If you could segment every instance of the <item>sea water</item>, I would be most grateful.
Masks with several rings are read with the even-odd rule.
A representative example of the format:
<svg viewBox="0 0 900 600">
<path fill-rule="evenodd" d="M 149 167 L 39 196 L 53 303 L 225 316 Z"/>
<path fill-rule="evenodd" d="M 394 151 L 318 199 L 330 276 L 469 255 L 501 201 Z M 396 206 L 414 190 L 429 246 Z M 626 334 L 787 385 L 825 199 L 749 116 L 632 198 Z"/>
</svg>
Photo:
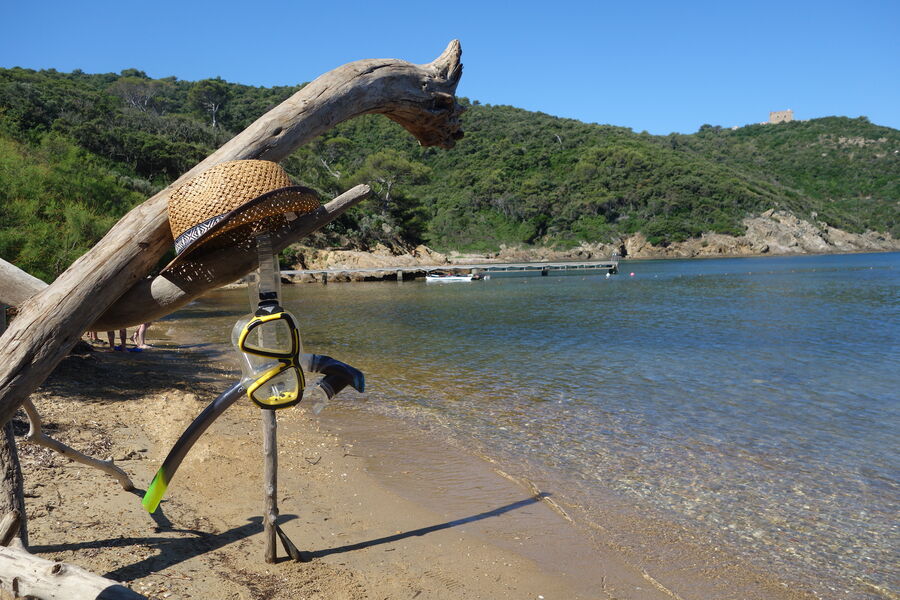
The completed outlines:
<svg viewBox="0 0 900 600">
<path fill-rule="evenodd" d="M 900 253 L 819 256 L 622 262 L 620 274 L 607 278 L 604 272 L 496 275 L 484 282 L 429 284 L 420 281 L 292 286 L 284 288 L 284 305 L 300 318 L 306 351 L 328 354 L 364 370 L 369 390 L 365 402 L 346 401 L 351 410 L 374 411 L 435 427 L 536 482 L 552 482 L 554 497 L 582 508 L 587 515 L 612 493 L 640 511 L 654 512 L 699 532 L 710 544 L 722 544 L 789 581 L 801 581 L 823 597 L 878 598 L 898 593 L 898 510 L 900 398 Z M 197 302 L 174 318 L 215 317 L 206 327 L 246 311 L 244 292 L 220 291 Z"/>
</svg>

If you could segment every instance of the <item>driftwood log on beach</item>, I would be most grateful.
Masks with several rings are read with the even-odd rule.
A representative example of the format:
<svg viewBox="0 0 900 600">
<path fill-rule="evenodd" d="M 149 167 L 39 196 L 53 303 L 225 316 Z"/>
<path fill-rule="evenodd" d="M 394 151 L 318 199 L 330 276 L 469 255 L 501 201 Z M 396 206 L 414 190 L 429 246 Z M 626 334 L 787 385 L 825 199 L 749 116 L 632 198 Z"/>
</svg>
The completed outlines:
<svg viewBox="0 0 900 600">
<path fill-rule="evenodd" d="M 165 211 L 170 193 L 189 178 L 218 163 L 239 159 L 281 160 L 298 147 L 345 120 L 362 114 L 381 113 L 402 125 L 424 145 L 451 147 L 462 135 L 459 118 L 462 110 L 453 97 L 462 71 L 460 43 L 453 41 L 435 61 L 421 66 L 394 59 L 372 59 L 353 62 L 322 75 L 261 118 L 183 176 L 179 180 L 125 215 L 100 242 L 63 272 L 55 282 L 22 304 L 18 315 L 2 338 L 0 346 L 0 425 L 9 421 L 17 408 L 40 385 L 85 331 L 94 326 L 114 303 L 134 286 L 139 286 L 173 243 Z M 162 315 L 131 315 L 135 320 L 118 325 L 136 324 Z M 198 288 L 212 289 L 218 282 L 199 280 Z M 256 266 L 253 260 L 238 277 Z M 181 304 L 168 304 L 172 311 Z"/>
<path fill-rule="evenodd" d="M 70 600 L 138 600 L 146 598 L 115 581 L 94 574 L 74 565 L 47 560 L 29 553 L 13 537 L 19 527 L 20 515 L 18 511 L 9 511 L 0 520 L 0 600 L 32 599 L 39 600 L 65 599 Z"/>
</svg>

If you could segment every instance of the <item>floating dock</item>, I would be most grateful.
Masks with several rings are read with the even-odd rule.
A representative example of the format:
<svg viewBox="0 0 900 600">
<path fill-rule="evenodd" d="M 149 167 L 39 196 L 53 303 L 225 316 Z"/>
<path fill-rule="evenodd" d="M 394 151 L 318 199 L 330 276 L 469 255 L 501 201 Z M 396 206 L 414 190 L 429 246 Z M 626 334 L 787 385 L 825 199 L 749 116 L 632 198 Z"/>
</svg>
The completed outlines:
<svg viewBox="0 0 900 600">
<path fill-rule="evenodd" d="M 548 275 L 550 271 L 604 270 L 613 274 L 618 272 L 618 260 L 599 261 L 524 262 L 520 263 L 482 263 L 427 265 L 361 268 L 356 267 L 304 270 L 282 270 L 280 275 L 297 280 L 307 280 L 311 279 L 322 282 L 348 280 L 356 281 L 394 279 L 400 280 L 420 278 L 429 272 L 436 271 L 478 274 L 496 272 L 539 272 L 543 275 Z"/>
</svg>

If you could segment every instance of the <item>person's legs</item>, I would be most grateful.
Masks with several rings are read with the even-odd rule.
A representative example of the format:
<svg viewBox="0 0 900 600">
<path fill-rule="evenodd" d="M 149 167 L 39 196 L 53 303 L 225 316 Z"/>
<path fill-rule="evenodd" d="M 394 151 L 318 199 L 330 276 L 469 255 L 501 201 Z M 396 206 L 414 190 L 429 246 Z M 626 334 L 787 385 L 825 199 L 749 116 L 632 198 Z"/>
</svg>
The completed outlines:
<svg viewBox="0 0 900 600">
<path fill-rule="evenodd" d="M 127 330 L 123 328 L 119 330 L 119 334 L 121 345 L 122 346 L 116 349 L 123 351 L 126 349 Z"/>
<path fill-rule="evenodd" d="M 115 332 L 113 331 L 107 331 L 107 336 L 110 350 L 113 350 L 115 345 Z"/>
<path fill-rule="evenodd" d="M 137 348 L 144 349 L 150 347 L 146 343 L 146 332 L 148 328 L 149 330 L 150 323 L 142 323 L 138 328 L 134 335 L 133 340 Z"/>
</svg>

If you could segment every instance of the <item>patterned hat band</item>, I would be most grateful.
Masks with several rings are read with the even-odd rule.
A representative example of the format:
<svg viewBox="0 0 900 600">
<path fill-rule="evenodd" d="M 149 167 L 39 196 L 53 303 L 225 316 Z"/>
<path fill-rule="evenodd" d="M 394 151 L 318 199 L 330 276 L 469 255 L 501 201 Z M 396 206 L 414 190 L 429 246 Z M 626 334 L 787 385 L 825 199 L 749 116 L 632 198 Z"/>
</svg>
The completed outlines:
<svg viewBox="0 0 900 600">
<path fill-rule="evenodd" d="M 180 254 L 185 248 L 198 239 L 215 225 L 227 217 L 227 212 L 213 217 L 187 230 L 175 239 L 175 249 L 176 255 Z"/>
</svg>

